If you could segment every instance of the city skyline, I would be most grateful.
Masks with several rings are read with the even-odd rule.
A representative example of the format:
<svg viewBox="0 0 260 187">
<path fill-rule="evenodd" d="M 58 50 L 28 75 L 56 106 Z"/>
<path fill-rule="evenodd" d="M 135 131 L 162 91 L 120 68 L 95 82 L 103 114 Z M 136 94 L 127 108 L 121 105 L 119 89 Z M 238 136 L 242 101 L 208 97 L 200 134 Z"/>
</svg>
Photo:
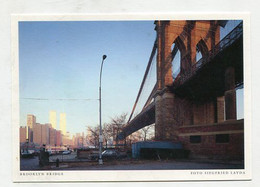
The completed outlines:
<svg viewBox="0 0 260 187">
<path fill-rule="evenodd" d="M 61 131 L 62 134 L 65 135 L 70 132 L 66 130 L 66 113 L 63 113 L 65 112 L 59 114 L 59 118 L 57 118 L 57 114 L 56 111 L 49 111 L 49 121 L 47 122 L 41 122 L 37 121 L 37 116 L 36 116 L 33 114 L 27 114 L 27 121 L 25 126 L 24 125 L 20 125 L 20 127 L 25 127 L 29 128 L 31 129 L 38 124 L 43 124 L 50 125 L 51 128 Z M 59 119 L 59 123 L 57 126 L 57 119 Z"/>
<path fill-rule="evenodd" d="M 32 114 L 27 114 L 27 125 L 25 126 L 20 126 L 20 143 L 27 143 L 25 142 L 37 144 L 39 146 L 46 145 L 50 146 L 54 146 L 58 145 L 61 146 L 72 145 L 71 140 L 72 142 L 72 139 L 69 132 L 63 132 L 66 131 L 66 114 L 61 112 L 60 117 L 62 118 L 61 123 L 58 128 L 57 126 L 54 126 L 50 123 L 41 123 L 37 122 L 37 116 L 36 116 Z M 56 112 L 54 111 L 50 111 L 50 120 L 54 123 L 56 123 Z M 74 134 L 73 137 L 75 136 Z"/>
</svg>

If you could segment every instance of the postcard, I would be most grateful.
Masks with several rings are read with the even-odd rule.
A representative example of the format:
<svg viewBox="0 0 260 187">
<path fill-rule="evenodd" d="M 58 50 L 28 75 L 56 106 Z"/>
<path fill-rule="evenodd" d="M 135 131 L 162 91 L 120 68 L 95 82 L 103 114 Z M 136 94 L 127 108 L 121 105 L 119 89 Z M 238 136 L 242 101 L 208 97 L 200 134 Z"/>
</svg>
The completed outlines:
<svg viewBox="0 0 260 187">
<path fill-rule="evenodd" d="M 250 100 L 249 15 L 242 14 L 132 15 L 12 15 L 12 108 L 13 150 L 13 182 L 60 182 L 77 181 L 81 182 L 100 181 L 162 181 L 251 180 L 251 135 Z"/>
</svg>

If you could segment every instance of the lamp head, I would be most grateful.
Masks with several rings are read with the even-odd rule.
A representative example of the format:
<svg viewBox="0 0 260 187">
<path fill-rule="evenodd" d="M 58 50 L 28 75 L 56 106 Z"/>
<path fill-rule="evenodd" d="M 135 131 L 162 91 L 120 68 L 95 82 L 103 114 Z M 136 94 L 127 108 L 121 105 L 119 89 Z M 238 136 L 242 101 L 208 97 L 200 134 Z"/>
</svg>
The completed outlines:
<svg viewBox="0 0 260 187">
<path fill-rule="evenodd" d="M 103 60 L 105 60 L 107 56 L 105 55 L 103 55 Z"/>
</svg>

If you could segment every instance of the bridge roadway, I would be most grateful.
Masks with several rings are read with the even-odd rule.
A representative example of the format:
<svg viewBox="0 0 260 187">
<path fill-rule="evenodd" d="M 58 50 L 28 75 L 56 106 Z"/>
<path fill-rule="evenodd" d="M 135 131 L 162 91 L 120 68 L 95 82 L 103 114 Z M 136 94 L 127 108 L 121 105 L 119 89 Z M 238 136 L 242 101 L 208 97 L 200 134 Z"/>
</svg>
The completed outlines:
<svg viewBox="0 0 260 187">
<path fill-rule="evenodd" d="M 171 91 L 179 96 L 197 100 L 202 100 L 209 97 L 215 97 L 223 95 L 225 90 L 224 85 L 224 80 L 225 68 L 228 66 L 233 65 L 235 69 L 236 74 L 235 81 L 238 86 L 243 84 L 243 32 L 242 23 L 241 23 L 223 39 L 219 43 L 216 47 L 218 48 L 218 53 L 214 52 L 213 56 L 206 58 L 207 62 L 205 59 L 200 60 L 201 64 L 195 64 L 193 68 L 195 67 L 190 75 L 181 74 L 182 80 L 176 80 L 170 88 Z M 122 140 L 129 135 L 138 130 L 144 127 L 155 123 L 155 103 L 153 102 L 141 112 L 123 128 L 122 132 L 119 134 L 118 139 Z"/>
<path fill-rule="evenodd" d="M 120 133 L 118 137 L 120 141 L 121 140 L 122 140 L 129 135 L 138 130 L 144 127 L 152 124 L 155 123 L 155 102 L 153 102 L 150 104 L 141 112 L 132 120 L 131 120 L 129 124 L 124 127 L 123 132 Z"/>
</svg>

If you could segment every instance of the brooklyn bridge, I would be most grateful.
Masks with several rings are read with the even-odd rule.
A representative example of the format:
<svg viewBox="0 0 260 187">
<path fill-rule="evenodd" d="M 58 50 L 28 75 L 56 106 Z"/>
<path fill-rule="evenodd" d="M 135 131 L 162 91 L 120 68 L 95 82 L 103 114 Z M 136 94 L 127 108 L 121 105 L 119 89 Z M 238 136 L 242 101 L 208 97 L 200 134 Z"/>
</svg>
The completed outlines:
<svg viewBox="0 0 260 187">
<path fill-rule="evenodd" d="M 127 136 L 144 127 L 155 124 L 155 140 L 163 142 L 168 141 L 181 144 L 183 149 L 190 150 L 190 157 L 209 158 L 240 159 L 244 158 L 244 119 L 237 119 L 237 98 L 236 93 L 237 89 L 243 88 L 243 21 L 236 21 L 234 26 L 229 30 L 223 38 L 220 31 L 230 26 L 231 21 L 224 20 L 206 21 L 155 21 L 156 38 L 154 44 L 141 85 L 128 122 L 118 137 L 119 140 L 124 140 Z M 146 91 L 145 102 L 140 100 Z M 137 111 L 139 105 L 143 106 Z"/>
</svg>

